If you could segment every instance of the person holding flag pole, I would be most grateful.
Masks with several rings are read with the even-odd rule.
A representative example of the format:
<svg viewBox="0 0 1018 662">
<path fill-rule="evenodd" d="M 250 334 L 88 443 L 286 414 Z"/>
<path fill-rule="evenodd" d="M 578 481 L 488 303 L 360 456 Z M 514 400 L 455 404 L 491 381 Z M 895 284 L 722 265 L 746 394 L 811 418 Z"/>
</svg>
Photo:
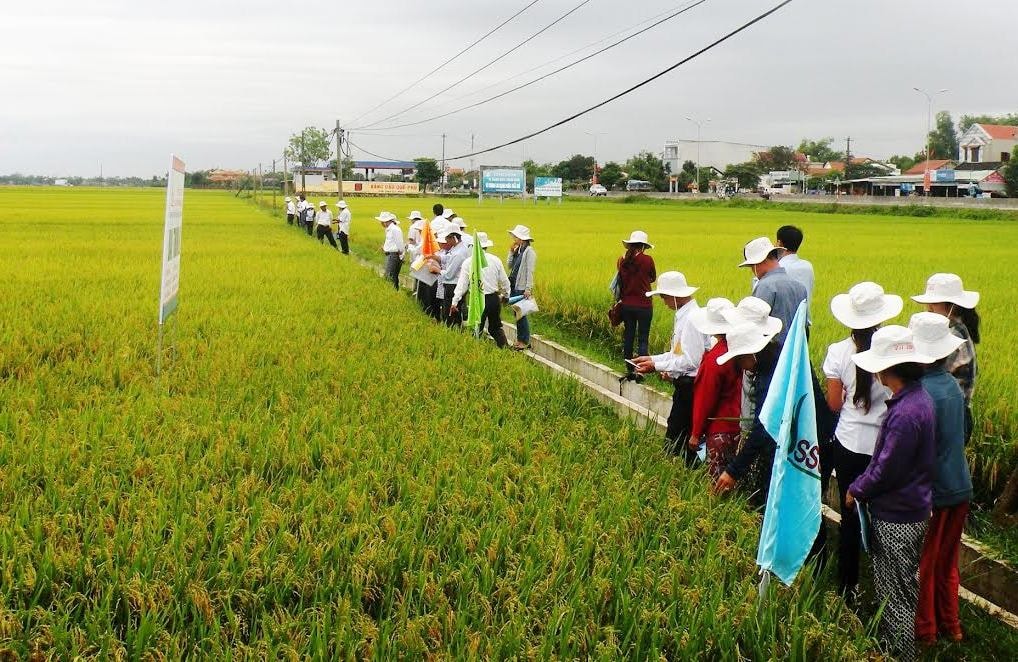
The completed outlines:
<svg viewBox="0 0 1018 662">
<path fill-rule="evenodd" d="M 508 297 L 510 290 L 510 283 L 503 264 L 497 256 L 487 253 L 486 249 L 494 245 L 485 232 L 474 232 L 472 256 L 468 257 L 461 270 L 454 293 L 450 312 L 454 315 L 458 313 L 459 303 L 469 289 L 469 301 L 466 324 L 478 338 L 483 325 L 487 323 L 489 333 L 500 349 L 508 345 L 501 319 L 501 304 L 500 297 Z"/>
</svg>

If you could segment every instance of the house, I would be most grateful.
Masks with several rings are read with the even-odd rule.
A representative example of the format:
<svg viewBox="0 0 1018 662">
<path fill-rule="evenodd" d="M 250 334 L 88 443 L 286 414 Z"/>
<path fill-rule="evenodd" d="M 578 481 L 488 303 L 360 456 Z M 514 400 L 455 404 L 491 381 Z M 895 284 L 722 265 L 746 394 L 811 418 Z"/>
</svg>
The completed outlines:
<svg viewBox="0 0 1018 662">
<path fill-rule="evenodd" d="M 769 146 L 723 141 L 669 140 L 664 143 L 661 155 L 663 162 L 670 167 L 671 174 L 678 174 L 682 169 L 682 164 L 686 161 L 692 161 L 699 164 L 700 168 L 713 168 L 722 172 L 728 165 L 742 163 L 752 160 L 757 152 L 768 150 Z"/>
<path fill-rule="evenodd" d="M 949 170 L 954 168 L 956 164 L 955 161 L 948 159 L 932 159 L 917 163 L 903 173 L 903 175 L 924 175 L 927 170 L 933 171 L 942 170 Z"/>
<path fill-rule="evenodd" d="M 963 162 L 972 163 L 997 162 L 1007 162 L 1010 158 L 1012 151 L 1018 144 L 1018 127 L 1014 126 L 975 123 L 959 138 L 959 150 Z"/>
</svg>

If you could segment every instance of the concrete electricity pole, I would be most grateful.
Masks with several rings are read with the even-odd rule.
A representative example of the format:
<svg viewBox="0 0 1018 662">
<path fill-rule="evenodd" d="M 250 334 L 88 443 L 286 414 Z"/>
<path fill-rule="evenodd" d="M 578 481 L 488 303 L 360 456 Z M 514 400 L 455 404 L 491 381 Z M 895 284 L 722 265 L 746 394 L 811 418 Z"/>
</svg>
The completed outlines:
<svg viewBox="0 0 1018 662">
<path fill-rule="evenodd" d="M 343 158 L 342 148 L 343 130 L 341 129 L 340 120 L 336 119 L 336 139 L 337 161 L 337 181 L 338 199 L 342 199 L 344 194 L 343 191 L 343 166 L 342 162 Z"/>
<path fill-rule="evenodd" d="M 697 135 L 697 148 L 696 171 L 696 180 L 697 194 L 701 193 L 700 186 L 701 177 L 700 173 L 701 161 L 701 143 L 702 123 L 710 122 L 709 118 L 702 121 L 702 122 L 687 116 L 685 119 L 695 124 L 698 130 Z"/>
<path fill-rule="evenodd" d="M 943 88 L 932 93 L 932 94 L 921 88 L 917 87 L 913 87 L 914 90 L 924 95 L 928 101 L 927 118 L 926 145 L 926 155 L 924 173 L 924 189 L 927 196 L 931 193 L 932 186 L 926 188 L 926 182 L 929 181 L 929 167 L 931 146 L 932 116 L 932 109 L 934 97 L 942 93 L 946 93 L 949 89 Z"/>
<path fill-rule="evenodd" d="M 445 158 L 446 140 L 446 134 L 442 133 L 442 153 L 440 177 L 440 189 L 442 194 L 445 195 L 446 171 L 446 162 Z"/>
</svg>

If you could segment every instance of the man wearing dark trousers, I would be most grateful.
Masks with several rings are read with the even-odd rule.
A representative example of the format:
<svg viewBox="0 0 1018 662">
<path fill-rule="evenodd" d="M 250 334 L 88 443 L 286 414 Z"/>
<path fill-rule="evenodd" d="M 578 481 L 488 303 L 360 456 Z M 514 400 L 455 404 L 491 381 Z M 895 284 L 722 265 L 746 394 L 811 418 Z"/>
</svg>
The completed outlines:
<svg viewBox="0 0 1018 662">
<path fill-rule="evenodd" d="M 349 240 L 351 221 L 351 213 L 344 199 L 337 202 L 338 214 L 338 219 L 337 237 L 339 241 L 341 252 L 345 255 L 349 254 Z"/>
<path fill-rule="evenodd" d="M 444 253 L 439 281 L 443 294 L 441 305 L 441 317 L 445 322 L 447 326 L 462 326 L 462 315 L 459 309 L 453 312 L 452 302 L 462 266 L 468 255 L 466 245 L 461 242 L 461 232 L 456 224 L 448 223 L 442 230 L 442 234 L 437 238 L 440 244 L 447 247 Z"/>
<path fill-rule="evenodd" d="M 326 201 L 322 200 L 319 204 L 320 209 L 315 216 L 316 235 L 319 241 L 322 242 L 323 238 L 327 238 L 330 244 L 334 249 L 338 249 L 335 239 L 333 236 L 331 227 L 332 221 L 332 214 L 328 209 Z"/>
</svg>

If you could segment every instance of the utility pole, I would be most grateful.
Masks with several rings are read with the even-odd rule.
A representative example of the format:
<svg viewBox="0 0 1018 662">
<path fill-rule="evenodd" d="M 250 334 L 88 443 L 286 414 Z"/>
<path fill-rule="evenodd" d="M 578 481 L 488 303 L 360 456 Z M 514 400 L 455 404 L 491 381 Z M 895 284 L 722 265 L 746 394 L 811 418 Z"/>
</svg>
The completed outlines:
<svg viewBox="0 0 1018 662">
<path fill-rule="evenodd" d="M 918 87 L 913 87 L 914 90 L 924 95 L 928 101 L 927 118 L 926 145 L 926 153 L 924 173 L 924 189 L 925 195 L 929 196 L 932 191 L 932 186 L 928 184 L 930 180 L 931 137 L 932 127 L 932 110 L 934 97 L 940 94 L 948 92 L 948 89 L 943 88 L 932 93 Z"/>
<path fill-rule="evenodd" d="M 284 149 L 283 160 L 283 188 L 284 196 L 289 196 L 288 173 L 288 160 Z"/>
<path fill-rule="evenodd" d="M 849 173 L 851 161 L 851 138 L 849 135 L 846 139 L 845 163 L 843 175 L 843 180 L 847 181 L 849 178 Z"/>
<path fill-rule="evenodd" d="M 470 149 L 472 154 L 474 151 L 474 142 L 475 136 L 472 132 L 471 134 Z M 474 160 L 473 155 L 470 159 L 470 172 L 473 173 L 474 171 Z"/>
<path fill-rule="evenodd" d="M 276 159 L 273 159 L 272 164 L 272 172 L 274 184 L 273 189 L 273 200 L 272 205 L 273 211 L 275 214 L 276 206 L 276 189 L 278 188 L 275 183 L 276 163 Z"/>
<path fill-rule="evenodd" d="M 258 165 L 258 177 L 256 183 L 257 188 L 255 198 L 257 204 L 260 200 L 260 196 L 262 185 L 262 165 L 260 162 Z"/>
<path fill-rule="evenodd" d="M 701 179 L 701 141 L 702 123 L 710 122 L 709 117 L 702 122 L 690 117 L 686 117 L 685 119 L 695 124 L 698 130 L 697 135 L 697 147 L 696 172 L 696 186 L 697 194 L 702 193 L 700 185 Z"/>
<path fill-rule="evenodd" d="M 343 159 L 342 146 L 343 131 L 341 128 L 339 119 L 337 119 L 336 124 L 337 176 L 337 182 L 338 198 L 340 201 L 343 197 L 343 174 L 342 157 Z"/>
<path fill-rule="evenodd" d="M 445 153 L 446 145 L 446 135 L 444 132 L 441 137 L 442 137 L 442 149 L 441 172 L 440 180 L 441 190 L 441 194 L 444 195 L 445 193 L 446 167 Z"/>
</svg>

